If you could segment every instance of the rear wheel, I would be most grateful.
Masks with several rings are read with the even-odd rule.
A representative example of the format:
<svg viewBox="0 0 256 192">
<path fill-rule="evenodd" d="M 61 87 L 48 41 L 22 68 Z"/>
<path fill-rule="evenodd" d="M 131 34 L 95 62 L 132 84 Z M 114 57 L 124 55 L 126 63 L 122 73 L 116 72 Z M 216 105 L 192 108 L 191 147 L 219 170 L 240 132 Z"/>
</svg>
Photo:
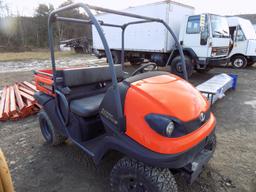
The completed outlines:
<svg viewBox="0 0 256 192">
<path fill-rule="evenodd" d="M 183 75 L 183 70 L 182 66 L 181 57 L 179 56 L 177 56 L 172 60 L 171 65 L 171 71 L 172 73 L 177 75 L 181 77 L 183 77 L 184 73 Z M 192 60 L 187 56 L 185 56 L 185 61 L 188 77 L 192 77 L 191 76 L 193 72 L 193 67 Z"/>
<path fill-rule="evenodd" d="M 46 142 L 47 143 L 53 146 L 55 146 L 64 143 L 67 138 L 61 135 L 58 130 L 55 129 L 52 123 L 47 114 L 43 109 L 39 114 L 39 121 L 41 132 Z"/>
<path fill-rule="evenodd" d="M 177 185 L 173 176 L 169 169 L 165 169 L 148 166 L 143 163 L 136 160 L 125 157 L 118 161 L 118 162 L 114 167 L 111 172 L 110 181 L 111 191 L 120 192 L 142 192 L 146 191 L 151 192 L 177 192 Z"/>
<path fill-rule="evenodd" d="M 240 68 L 245 68 L 247 65 L 247 59 L 242 55 L 238 55 L 234 56 L 231 60 L 231 63 L 233 67 L 233 68 L 242 69 Z"/>
</svg>

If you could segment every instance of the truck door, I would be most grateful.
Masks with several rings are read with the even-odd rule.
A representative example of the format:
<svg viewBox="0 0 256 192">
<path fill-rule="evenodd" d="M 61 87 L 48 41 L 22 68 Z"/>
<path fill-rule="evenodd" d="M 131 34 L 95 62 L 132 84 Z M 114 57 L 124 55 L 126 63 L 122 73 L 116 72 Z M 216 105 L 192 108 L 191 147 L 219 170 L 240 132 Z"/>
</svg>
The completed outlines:
<svg viewBox="0 0 256 192">
<path fill-rule="evenodd" d="M 209 51 L 208 47 L 208 43 L 207 43 L 209 35 L 208 24 L 208 20 L 206 15 L 194 15 L 188 17 L 186 29 L 184 34 L 183 43 L 183 47 L 186 48 L 191 48 L 195 52 L 198 57 L 202 57 L 204 58 L 208 57 L 208 51 Z"/>
<path fill-rule="evenodd" d="M 246 55 L 248 45 L 248 41 L 247 41 L 245 36 L 240 26 L 238 25 L 236 28 L 235 32 L 234 30 L 234 36 L 233 40 L 234 45 L 231 53 L 233 55 L 238 53 L 241 54 Z"/>
</svg>

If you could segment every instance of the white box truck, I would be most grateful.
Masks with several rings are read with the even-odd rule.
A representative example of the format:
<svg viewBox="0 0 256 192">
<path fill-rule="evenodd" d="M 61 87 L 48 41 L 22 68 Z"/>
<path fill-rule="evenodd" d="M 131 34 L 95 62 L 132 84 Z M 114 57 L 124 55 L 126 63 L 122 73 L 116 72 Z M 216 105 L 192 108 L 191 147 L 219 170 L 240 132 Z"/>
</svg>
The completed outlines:
<svg viewBox="0 0 256 192">
<path fill-rule="evenodd" d="M 171 27 L 183 48 L 188 74 L 189 77 L 194 69 L 201 72 L 206 71 L 215 66 L 229 62 L 228 54 L 229 50 L 230 40 L 228 24 L 225 17 L 209 14 L 204 14 L 194 15 L 194 9 L 193 7 L 168 0 L 160 2 L 139 6 L 129 8 L 123 11 L 130 13 L 157 18 L 162 19 Z M 182 70 L 179 53 L 171 36 L 163 26 L 162 24 L 156 23 L 143 23 L 145 24 L 130 25 L 125 28 L 124 42 L 125 56 L 125 61 L 130 61 L 133 65 L 145 59 L 155 63 L 160 66 L 170 65 L 171 72 L 182 76 Z M 122 29 L 104 26 L 103 29 L 110 46 L 115 64 L 116 63 L 121 63 L 121 55 Z M 107 23 L 115 23 L 122 24 L 135 21 L 136 20 L 128 17 L 116 16 L 112 14 L 99 14 L 96 16 L 99 21 L 102 20 Z M 105 53 L 99 37 L 95 29 L 93 29 L 93 47 L 99 57 L 105 57 Z"/>
<path fill-rule="evenodd" d="M 252 24 L 249 20 L 238 17 L 228 17 L 227 20 L 228 20 L 229 28 L 232 40 L 233 40 L 233 47 L 230 52 L 229 56 L 230 56 L 231 63 L 234 68 L 245 68 L 246 66 L 250 66 L 254 64 L 256 61 L 256 33 Z"/>
</svg>

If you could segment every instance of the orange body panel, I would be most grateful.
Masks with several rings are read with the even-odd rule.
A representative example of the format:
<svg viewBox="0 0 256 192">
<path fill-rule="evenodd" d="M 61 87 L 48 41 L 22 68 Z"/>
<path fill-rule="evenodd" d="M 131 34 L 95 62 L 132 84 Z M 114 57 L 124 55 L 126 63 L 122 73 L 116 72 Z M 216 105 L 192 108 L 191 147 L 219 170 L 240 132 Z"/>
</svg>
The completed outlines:
<svg viewBox="0 0 256 192">
<path fill-rule="evenodd" d="M 215 117 L 211 114 L 210 119 L 201 127 L 189 134 L 178 138 L 171 138 L 165 137 L 159 134 L 151 128 L 149 126 L 145 120 L 145 116 L 151 113 L 166 115 L 177 118 L 184 122 L 190 121 L 197 118 L 201 112 L 205 112 L 209 109 L 209 104 L 205 98 L 192 85 L 178 77 L 170 74 L 171 75 L 164 75 L 152 77 L 135 82 L 131 86 L 127 91 L 124 110 L 126 118 L 126 134 L 140 144 L 153 151 L 164 154 L 176 154 L 187 150 L 196 145 L 211 133 L 215 126 Z"/>
</svg>

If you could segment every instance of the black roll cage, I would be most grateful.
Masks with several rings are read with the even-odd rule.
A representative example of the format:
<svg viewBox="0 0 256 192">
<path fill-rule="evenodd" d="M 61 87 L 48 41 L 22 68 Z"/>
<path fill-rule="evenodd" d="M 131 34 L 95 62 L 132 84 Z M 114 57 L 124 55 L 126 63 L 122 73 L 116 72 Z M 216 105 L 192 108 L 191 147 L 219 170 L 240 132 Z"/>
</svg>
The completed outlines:
<svg viewBox="0 0 256 192">
<path fill-rule="evenodd" d="M 124 62 L 124 43 L 125 29 L 130 25 L 141 24 L 145 23 L 154 22 L 162 23 L 164 26 L 172 36 L 175 41 L 181 57 L 184 79 L 188 80 L 184 56 L 182 48 L 178 41 L 178 40 L 171 28 L 167 24 L 166 22 L 161 19 L 150 17 L 143 16 L 135 14 L 108 9 L 90 5 L 83 3 L 75 3 L 57 9 L 51 12 L 48 19 L 48 35 L 49 45 L 51 56 L 53 75 L 54 86 L 56 90 L 56 86 L 57 81 L 56 74 L 56 67 L 54 51 L 53 29 L 52 24 L 57 21 L 77 23 L 80 24 L 89 24 L 94 25 L 100 37 L 105 50 L 106 56 L 107 57 L 112 79 L 113 88 L 115 93 L 115 99 L 117 110 L 118 120 L 124 119 L 123 114 L 122 107 L 116 74 L 114 69 L 114 65 L 112 55 L 108 44 L 104 34 L 101 26 L 113 27 L 122 28 L 122 38 L 121 63 L 123 68 Z M 92 10 L 98 11 L 106 13 L 111 13 L 117 15 L 141 19 L 141 20 L 131 22 L 121 25 L 110 24 L 103 21 L 98 21 L 91 11 Z M 78 19 L 74 18 L 62 17 L 57 16 L 58 13 L 77 8 L 83 8 L 89 19 L 90 20 Z"/>
</svg>

